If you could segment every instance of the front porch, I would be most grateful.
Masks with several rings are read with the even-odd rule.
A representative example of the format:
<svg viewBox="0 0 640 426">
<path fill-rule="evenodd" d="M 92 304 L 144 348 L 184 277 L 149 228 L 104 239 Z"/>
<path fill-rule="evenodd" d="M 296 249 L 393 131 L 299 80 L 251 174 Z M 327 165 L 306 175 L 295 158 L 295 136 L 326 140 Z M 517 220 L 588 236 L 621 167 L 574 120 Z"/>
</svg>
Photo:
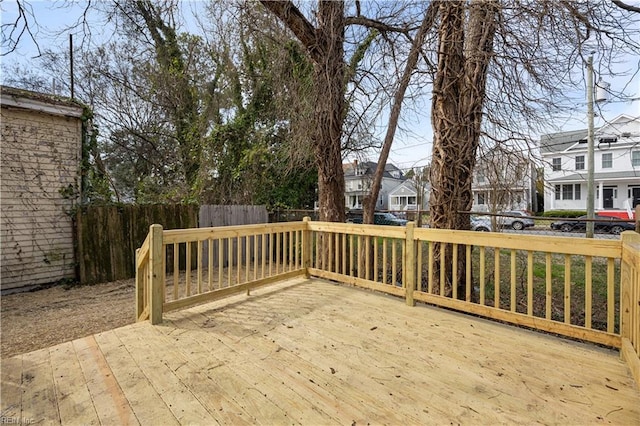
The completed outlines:
<svg viewBox="0 0 640 426">
<path fill-rule="evenodd" d="M 244 294 L 165 314 L 161 325 L 153 326 L 147 321 L 5 360 L 2 364 L 2 419 L 21 419 L 23 423 L 72 424 L 442 424 L 533 424 L 640 424 L 640 390 L 616 352 L 425 305 L 410 307 L 391 296 L 316 279 L 298 277 L 252 291 L 251 297 Z"/>
</svg>

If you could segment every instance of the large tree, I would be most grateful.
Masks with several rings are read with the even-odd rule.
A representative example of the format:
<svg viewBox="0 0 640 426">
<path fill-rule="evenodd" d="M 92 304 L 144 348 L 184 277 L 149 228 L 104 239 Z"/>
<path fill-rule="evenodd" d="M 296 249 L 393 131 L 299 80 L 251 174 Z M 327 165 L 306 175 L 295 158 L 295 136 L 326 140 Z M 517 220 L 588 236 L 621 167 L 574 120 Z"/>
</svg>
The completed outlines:
<svg viewBox="0 0 640 426">
<path fill-rule="evenodd" d="M 314 112 L 313 119 L 306 123 L 318 171 L 318 187 L 319 215 L 321 220 L 343 222 L 345 218 L 344 187 L 344 176 L 342 168 L 342 150 L 344 146 L 344 129 L 349 110 L 346 100 L 347 88 L 350 80 L 356 74 L 355 69 L 366 54 L 367 49 L 378 34 L 385 40 L 390 40 L 390 34 L 407 34 L 410 28 L 403 19 L 398 19 L 402 14 L 397 11 L 385 14 L 388 21 L 397 20 L 394 25 L 375 19 L 363 16 L 359 0 L 355 4 L 355 16 L 347 16 L 344 1 L 318 0 L 312 18 L 308 19 L 291 0 L 272 1 L 262 0 L 264 7 L 279 19 L 294 35 L 304 48 L 313 65 L 313 83 L 309 97 L 313 100 Z M 351 41 L 355 44 L 350 61 L 345 56 L 345 31 L 354 26 L 372 30 Z"/>
<path fill-rule="evenodd" d="M 345 90 L 344 29 L 345 25 L 344 4 L 340 1 L 320 1 L 318 5 L 316 26 L 314 27 L 290 1 L 271 1 L 263 0 L 263 5 L 280 19 L 294 34 L 306 49 L 313 63 L 314 87 L 313 100 L 315 107 L 315 121 L 309 124 L 314 129 L 311 134 L 318 173 L 318 189 L 319 215 L 321 220 L 343 222 L 345 218 L 344 201 L 344 175 L 342 171 L 342 159 L 341 148 L 343 124 L 345 113 Z"/>
<path fill-rule="evenodd" d="M 607 2 L 578 2 L 541 0 L 534 2 L 483 0 L 438 1 L 438 41 L 434 47 L 436 65 L 433 76 L 432 121 L 434 136 L 431 173 L 430 224 L 432 228 L 469 229 L 469 211 L 472 205 L 471 185 L 478 147 L 483 136 L 498 144 L 529 139 L 528 134 L 542 128 L 541 123 L 552 121 L 553 117 L 576 101 L 565 96 L 570 89 L 582 91 L 582 72 L 585 56 L 595 49 L 599 52 L 604 64 L 614 64 L 617 53 L 639 53 L 638 19 Z M 447 256 L 444 289 L 450 295 L 455 285 L 461 291 L 466 280 L 465 256 L 460 251 L 457 265 L 452 265 L 451 245 L 435 246 L 435 257 Z M 436 283 L 440 278 L 440 262 L 435 260 L 432 272 Z M 458 283 L 452 283 L 453 268 L 457 268 Z"/>
</svg>

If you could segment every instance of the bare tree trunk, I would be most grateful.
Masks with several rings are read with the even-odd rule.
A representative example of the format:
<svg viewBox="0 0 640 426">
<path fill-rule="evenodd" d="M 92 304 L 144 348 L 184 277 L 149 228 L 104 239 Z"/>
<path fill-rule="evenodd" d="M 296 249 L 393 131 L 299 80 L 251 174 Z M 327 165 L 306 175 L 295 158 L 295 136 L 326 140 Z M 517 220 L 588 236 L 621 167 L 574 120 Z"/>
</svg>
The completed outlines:
<svg viewBox="0 0 640 426">
<path fill-rule="evenodd" d="M 468 212 L 472 206 L 472 179 L 476 152 L 479 141 L 487 71 L 491 56 L 496 23 L 497 3 L 493 1 L 472 1 L 469 6 L 468 22 L 465 22 L 465 1 L 446 1 L 439 4 L 440 18 L 438 60 L 436 76 L 433 86 L 432 119 L 434 134 L 431 174 L 432 189 L 430 201 L 430 226 L 436 228 L 469 230 L 470 224 Z M 445 295 L 451 295 L 455 284 L 458 288 L 458 297 L 464 296 L 466 265 L 462 250 L 458 255 L 457 265 L 452 264 L 452 246 L 435 245 L 434 250 L 434 262 L 432 274 L 436 287 L 440 288 L 440 257 L 445 255 Z M 453 268 L 457 269 L 458 283 L 452 283 Z"/>
<path fill-rule="evenodd" d="M 314 99 L 316 107 L 316 114 L 312 132 L 315 159 L 318 170 L 319 219 L 323 221 L 340 222 L 345 221 L 344 176 L 342 165 L 341 148 L 342 130 L 345 113 L 345 94 L 344 32 L 345 22 L 343 1 L 318 1 L 317 20 L 316 28 L 310 23 L 291 1 L 275 1 L 261 0 L 262 4 L 288 27 L 305 47 L 314 64 Z"/>
<path fill-rule="evenodd" d="M 320 1 L 318 12 L 318 26 L 316 32 L 316 44 L 321 47 L 321 52 L 314 61 L 314 81 L 316 113 L 316 135 L 314 143 L 315 157 L 318 170 L 319 214 L 321 221 L 345 222 L 344 175 L 342 167 L 341 145 L 342 131 L 345 111 L 344 86 L 345 67 L 344 58 L 344 4 L 340 1 Z"/>
</svg>

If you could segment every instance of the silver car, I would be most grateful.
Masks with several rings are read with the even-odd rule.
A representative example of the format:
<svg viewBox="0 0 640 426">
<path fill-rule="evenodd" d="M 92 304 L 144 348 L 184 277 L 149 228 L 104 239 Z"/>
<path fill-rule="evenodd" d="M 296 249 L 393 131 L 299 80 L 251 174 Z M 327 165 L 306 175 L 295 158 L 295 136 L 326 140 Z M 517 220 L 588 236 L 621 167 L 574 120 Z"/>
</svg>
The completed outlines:
<svg viewBox="0 0 640 426">
<path fill-rule="evenodd" d="M 470 220 L 471 222 L 471 231 L 488 232 L 493 232 L 491 221 L 488 217 L 484 216 L 471 216 Z"/>
<path fill-rule="evenodd" d="M 497 223 L 503 228 L 512 228 L 515 230 L 520 230 L 535 226 L 534 220 L 529 216 L 527 212 L 521 211 L 506 211 L 504 212 L 500 212 L 497 218 Z"/>
</svg>

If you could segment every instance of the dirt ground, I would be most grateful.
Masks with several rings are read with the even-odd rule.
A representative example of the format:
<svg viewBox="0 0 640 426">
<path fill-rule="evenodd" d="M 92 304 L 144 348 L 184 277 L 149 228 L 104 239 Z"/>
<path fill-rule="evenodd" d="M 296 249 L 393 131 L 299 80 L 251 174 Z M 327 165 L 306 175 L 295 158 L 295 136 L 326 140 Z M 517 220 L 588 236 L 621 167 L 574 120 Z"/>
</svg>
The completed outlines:
<svg viewBox="0 0 640 426">
<path fill-rule="evenodd" d="M 131 279 L 89 286 L 80 286 L 68 288 L 58 286 L 36 291 L 9 295 L 1 297 L 0 333 L 1 359 L 47 347 L 60 343 L 133 323 L 135 319 L 135 281 Z"/>
</svg>

